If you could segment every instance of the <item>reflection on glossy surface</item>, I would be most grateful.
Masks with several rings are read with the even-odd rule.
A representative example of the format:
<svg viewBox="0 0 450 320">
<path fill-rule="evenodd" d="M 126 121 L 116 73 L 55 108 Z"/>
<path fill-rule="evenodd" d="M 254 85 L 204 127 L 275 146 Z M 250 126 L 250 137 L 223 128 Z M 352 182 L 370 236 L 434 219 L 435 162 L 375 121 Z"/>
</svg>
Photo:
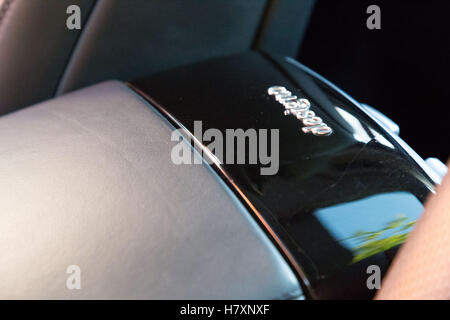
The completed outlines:
<svg viewBox="0 0 450 320">
<path fill-rule="evenodd" d="M 332 237 L 344 247 L 353 253 L 353 257 L 352 262 L 357 262 L 374 254 L 388 250 L 403 243 L 407 235 L 414 223 L 420 216 L 423 210 L 423 206 L 419 200 L 412 194 L 405 192 L 391 192 L 370 196 L 366 198 L 316 210 L 313 214 L 328 231 Z"/>
<path fill-rule="evenodd" d="M 371 138 L 367 133 L 360 121 L 354 116 L 348 112 L 339 107 L 335 107 L 336 110 L 341 116 L 352 128 L 354 132 L 353 135 L 354 139 L 360 142 L 365 143 L 370 142 Z"/>
<path fill-rule="evenodd" d="M 369 129 L 372 134 L 374 138 L 375 139 L 380 143 L 389 148 L 394 149 L 395 149 L 394 145 L 385 138 L 385 136 L 384 136 L 372 128 Z"/>
<path fill-rule="evenodd" d="M 341 297 L 343 288 L 349 297 L 358 298 L 370 296 L 365 285 L 367 264 L 388 266 L 389 258 L 376 250 L 370 256 L 355 263 L 355 257 L 373 244 L 358 249 L 354 232 L 360 231 L 377 232 L 403 214 L 411 221 L 416 218 L 421 209 L 419 205 L 433 188 L 433 181 L 401 145 L 351 99 L 308 71 L 284 59 L 269 59 L 257 53 L 247 53 L 184 67 L 133 83 L 174 125 L 184 127 L 193 134 L 194 120 L 202 120 L 204 129 L 215 128 L 223 132 L 227 129 L 279 129 L 279 172 L 271 177 L 259 175 L 262 164 L 216 164 L 216 169 L 224 180 L 243 202 L 286 254 L 307 288 L 310 297 L 326 298 Z M 267 94 L 267 88 L 274 84 L 288 88 L 294 95 L 308 99 L 317 115 L 334 130 L 332 135 L 319 137 L 303 133 L 296 118 L 283 116 L 284 107 Z M 363 214 L 356 216 L 360 207 L 364 209 Z"/>
</svg>

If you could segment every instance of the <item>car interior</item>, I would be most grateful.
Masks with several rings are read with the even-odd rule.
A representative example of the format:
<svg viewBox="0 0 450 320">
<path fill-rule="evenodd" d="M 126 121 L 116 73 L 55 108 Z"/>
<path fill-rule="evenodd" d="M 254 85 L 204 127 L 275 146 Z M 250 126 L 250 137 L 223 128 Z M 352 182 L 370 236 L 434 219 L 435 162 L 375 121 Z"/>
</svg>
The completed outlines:
<svg viewBox="0 0 450 320">
<path fill-rule="evenodd" d="M 450 210 L 446 177 L 449 154 L 448 59 L 450 50 L 449 1 L 436 1 L 220 0 L 0 0 L 0 253 L 0 299 L 218 299 L 269 300 L 438 298 L 450 298 L 450 274 L 443 280 L 430 279 L 431 287 L 417 271 L 406 280 L 397 270 L 413 270 L 405 261 L 422 266 L 448 254 L 448 215 L 436 214 L 423 223 L 423 211 Z M 381 10 L 381 28 L 369 29 L 367 20 L 373 13 L 366 9 L 374 4 Z M 70 270 L 81 270 L 81 280 L 75 281 Z M 418 247 L 432 253 L 426 259 L 416 251 Z M 239 132 L 243 132 L 242 145 L 233 143 Z M 75 19 L 79 27 L 69 28 L 69 19 Z M 445 274 L 449 261 L 438 264 Z M 189 162 L 173 160 L 181 153 Z M 219 142 L 225 145 L 219 154 Z"/>
</svg>

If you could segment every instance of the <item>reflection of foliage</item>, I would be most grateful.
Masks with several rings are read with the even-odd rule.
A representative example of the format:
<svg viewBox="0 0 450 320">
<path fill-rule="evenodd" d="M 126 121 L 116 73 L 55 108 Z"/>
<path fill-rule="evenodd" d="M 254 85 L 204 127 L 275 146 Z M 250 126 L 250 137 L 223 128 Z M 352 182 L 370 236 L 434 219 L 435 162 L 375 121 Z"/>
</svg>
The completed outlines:
<svg viewBox="0 0 450 320">
<path fill-rule="evenodd" d="M 362 231 L 357 232 L 352 236 L 343 240 L 355 240 L 361 244 L 353 248 L 355 255 L 352 262 L 353 264 L 377 253 L 382 252 L 401 244 L 405 241 L 411 228 L 415 224 L 415 220 L 407 222 L 408 218 L 403 215 L 397 218 L 386 225 L 386 227 L 378 231 L 372 231 L 368 232 Z"/>
</svg>

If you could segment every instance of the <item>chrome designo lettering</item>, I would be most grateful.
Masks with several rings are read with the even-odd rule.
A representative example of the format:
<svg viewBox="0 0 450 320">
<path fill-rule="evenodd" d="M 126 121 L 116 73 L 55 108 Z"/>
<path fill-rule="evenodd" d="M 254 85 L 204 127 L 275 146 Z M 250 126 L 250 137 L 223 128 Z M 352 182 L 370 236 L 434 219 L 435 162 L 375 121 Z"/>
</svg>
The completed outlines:
<svg viewBox="0 0 450 320">
<path fill-rule="evenodd" d="M 283 86 L 273 86 L 268 89 L 268 94 L 274 96 L 276 100 L 284 106 L 286 110 L 284 112 L 285 116 L 290 114 L 301 120 L 304 126 L 301 130 L 305 133 L 311 133 L 317 136 L 325 136 L 330 135 L 333 131 L 328 125 L 324 123 L 320 117 L 316 116 L 314 112 L 310 110 L 310 103 L 308 99 L 303 98 L 299 98 L 294 95 Z"/>
</svg>

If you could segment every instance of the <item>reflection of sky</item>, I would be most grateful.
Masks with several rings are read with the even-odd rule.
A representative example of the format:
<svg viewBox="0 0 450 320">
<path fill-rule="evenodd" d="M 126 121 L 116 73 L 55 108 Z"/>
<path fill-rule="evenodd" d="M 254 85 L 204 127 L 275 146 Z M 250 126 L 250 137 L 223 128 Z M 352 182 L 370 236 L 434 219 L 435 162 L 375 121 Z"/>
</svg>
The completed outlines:
<svg viewBox="0 0 450 320">
<path fill-rule="evenodd" d="M 423 207 L 420 201 L 413 195 L 407 192 L 391 192 L 372 196 L 359 200 L 333 206 L 316 210 L 315 216 L 336 240 L 340 240 L 348 238 L 352 236 L 359 231 L 377 231 L 383 229 L 388 224 L 400 216 L 406 216 L 408 222 L 418 219 L 423 211 Z M 349 249 L 351 249 L 360 243 L 354 239 L 349 239 L 340 243 Z"/>
</svg>

